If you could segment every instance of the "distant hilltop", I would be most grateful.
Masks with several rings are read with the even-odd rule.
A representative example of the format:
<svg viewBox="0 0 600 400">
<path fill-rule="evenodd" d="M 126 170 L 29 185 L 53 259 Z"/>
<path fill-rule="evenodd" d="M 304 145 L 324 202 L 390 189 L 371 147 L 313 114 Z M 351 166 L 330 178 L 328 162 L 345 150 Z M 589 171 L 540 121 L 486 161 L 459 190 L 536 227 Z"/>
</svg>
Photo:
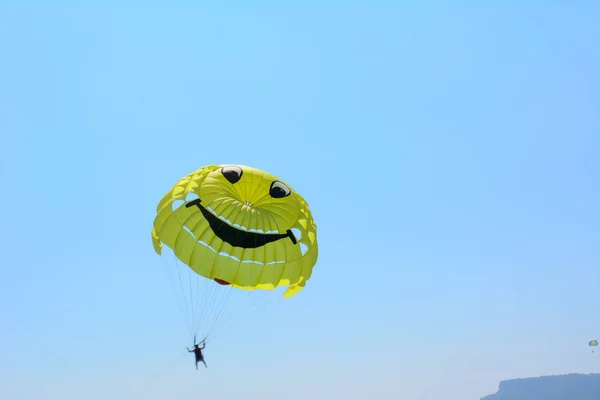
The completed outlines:
<svg viewBox="0 0 600 400">
<path fill-rule="evenodd" d="M 498 392 L 481 398 L 481 400 L 600 400 L 600 374 L 565 374 L 567 375 L 548 376 L 514 379 L 500 382 Z"/>
</svg>

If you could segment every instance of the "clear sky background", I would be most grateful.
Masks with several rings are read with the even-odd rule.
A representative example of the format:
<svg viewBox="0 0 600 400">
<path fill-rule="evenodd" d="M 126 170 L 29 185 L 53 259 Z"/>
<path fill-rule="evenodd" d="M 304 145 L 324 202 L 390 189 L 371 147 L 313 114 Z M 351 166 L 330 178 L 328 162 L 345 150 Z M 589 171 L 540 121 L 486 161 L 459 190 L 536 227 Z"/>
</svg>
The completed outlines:
<svg viewBox="0 0 600 400">
<path fill-rule="evenodd" d="M 202 6 L 181 2 L 128 3 L 119 5 L 5 2 L 0 7 L 0 267 L 0 397 L 14 400 L 195 399 L 354 399 L 473 400 L 496 390 L 500 379 L 577 372 L 600 372 L 600 352 L 592 354 L 586 342 L 600 335 L 598 314 L 600 269 L 600 3 L 534 2 L 524 6 L 513 2 L 409 3 L 371 2 L 205 2 Z M 287 181 L 308 200 L 318 225 L 320 257 L 308 287 L 290 301 L 278 301 L 210 344 L 205 351 L 209 368 L 197 371 L 184 348 L 192 343 L 160 258 L 154 253 L 149 235 L 157 202 L 181 176 L 210 163 L 240 163 L 264 169 Z"/>
</svg>

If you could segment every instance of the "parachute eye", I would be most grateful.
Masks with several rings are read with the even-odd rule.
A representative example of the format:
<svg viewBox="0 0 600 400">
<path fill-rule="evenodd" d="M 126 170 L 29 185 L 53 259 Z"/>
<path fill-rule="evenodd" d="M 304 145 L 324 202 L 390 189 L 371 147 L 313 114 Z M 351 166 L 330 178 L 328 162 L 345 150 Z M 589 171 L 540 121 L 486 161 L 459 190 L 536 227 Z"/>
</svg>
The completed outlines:
<svg viewBox="0 0 600 400">
<path fill-rule="evenodd" d="M 279 181 L 275 181 L 271 184 L 269 192 L 271 197 L 276 198 L 282 198 L 288 196 L 291 192 L 291 190 L 283 183 Z"/>
<path fill-rule="evenodd" d="M 235 166 L 229 166 L 221 168 L 221 171 L 223 175 L 231 184 L 235 184 L 236 183 L 241 179 L 243 172 L 242 168 Z"/>
</svg>

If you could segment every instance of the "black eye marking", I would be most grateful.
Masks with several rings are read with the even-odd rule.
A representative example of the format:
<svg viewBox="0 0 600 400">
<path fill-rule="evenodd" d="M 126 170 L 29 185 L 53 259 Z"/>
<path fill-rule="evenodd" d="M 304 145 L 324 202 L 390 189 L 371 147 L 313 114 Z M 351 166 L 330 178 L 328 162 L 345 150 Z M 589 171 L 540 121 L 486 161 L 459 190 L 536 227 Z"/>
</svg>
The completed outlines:
<svg viewBox="0 0 600 400">
<path fill-rule="evenodd" d="M 271 184 L 269 192 L 271 197 L 276 198 L 282 198 L 287 196 L 290 195 L 291 191 L 285 184 L 279 181 L 275 181 Z"/>
<path fill-rule="evenodd" d="M 235 184 L 241 179 L 243 172 L 242 168 L 235 166 L 229 166 L 221 168 L 221 171 L 223 175 L 230 183 Z"/>
</svg>

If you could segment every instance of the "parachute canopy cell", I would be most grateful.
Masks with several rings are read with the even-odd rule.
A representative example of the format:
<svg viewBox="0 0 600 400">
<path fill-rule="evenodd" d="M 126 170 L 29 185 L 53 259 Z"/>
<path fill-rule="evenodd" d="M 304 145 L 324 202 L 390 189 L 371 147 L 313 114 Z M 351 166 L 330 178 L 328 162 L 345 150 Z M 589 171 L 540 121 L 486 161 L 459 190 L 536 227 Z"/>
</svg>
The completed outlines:
<svg viewBox="0 0 600 400">
<path fill-rule="evenodd" d="M 178 259 L 202 277 L 213 280 L 222 285 L 248 290 L 271 290 L 283 286 L 287 289 L 282 297 L 291 297 L 303 288 L 310 277 L 318 256 L 316 226 L 307 202 L 285 182 L 271 174 L 249 166 L 224 164 L 204 166 L 179 180 L 159 202 L 152 230 L 154 250 L 161 255 L 162 246 L 168 246 Z"/>
<path fill-rule="evenodd" d="M 596 340 L 593 340 L 589 341 L 589 346 L 598 346 L 598 341 Z"/>
</svg>

